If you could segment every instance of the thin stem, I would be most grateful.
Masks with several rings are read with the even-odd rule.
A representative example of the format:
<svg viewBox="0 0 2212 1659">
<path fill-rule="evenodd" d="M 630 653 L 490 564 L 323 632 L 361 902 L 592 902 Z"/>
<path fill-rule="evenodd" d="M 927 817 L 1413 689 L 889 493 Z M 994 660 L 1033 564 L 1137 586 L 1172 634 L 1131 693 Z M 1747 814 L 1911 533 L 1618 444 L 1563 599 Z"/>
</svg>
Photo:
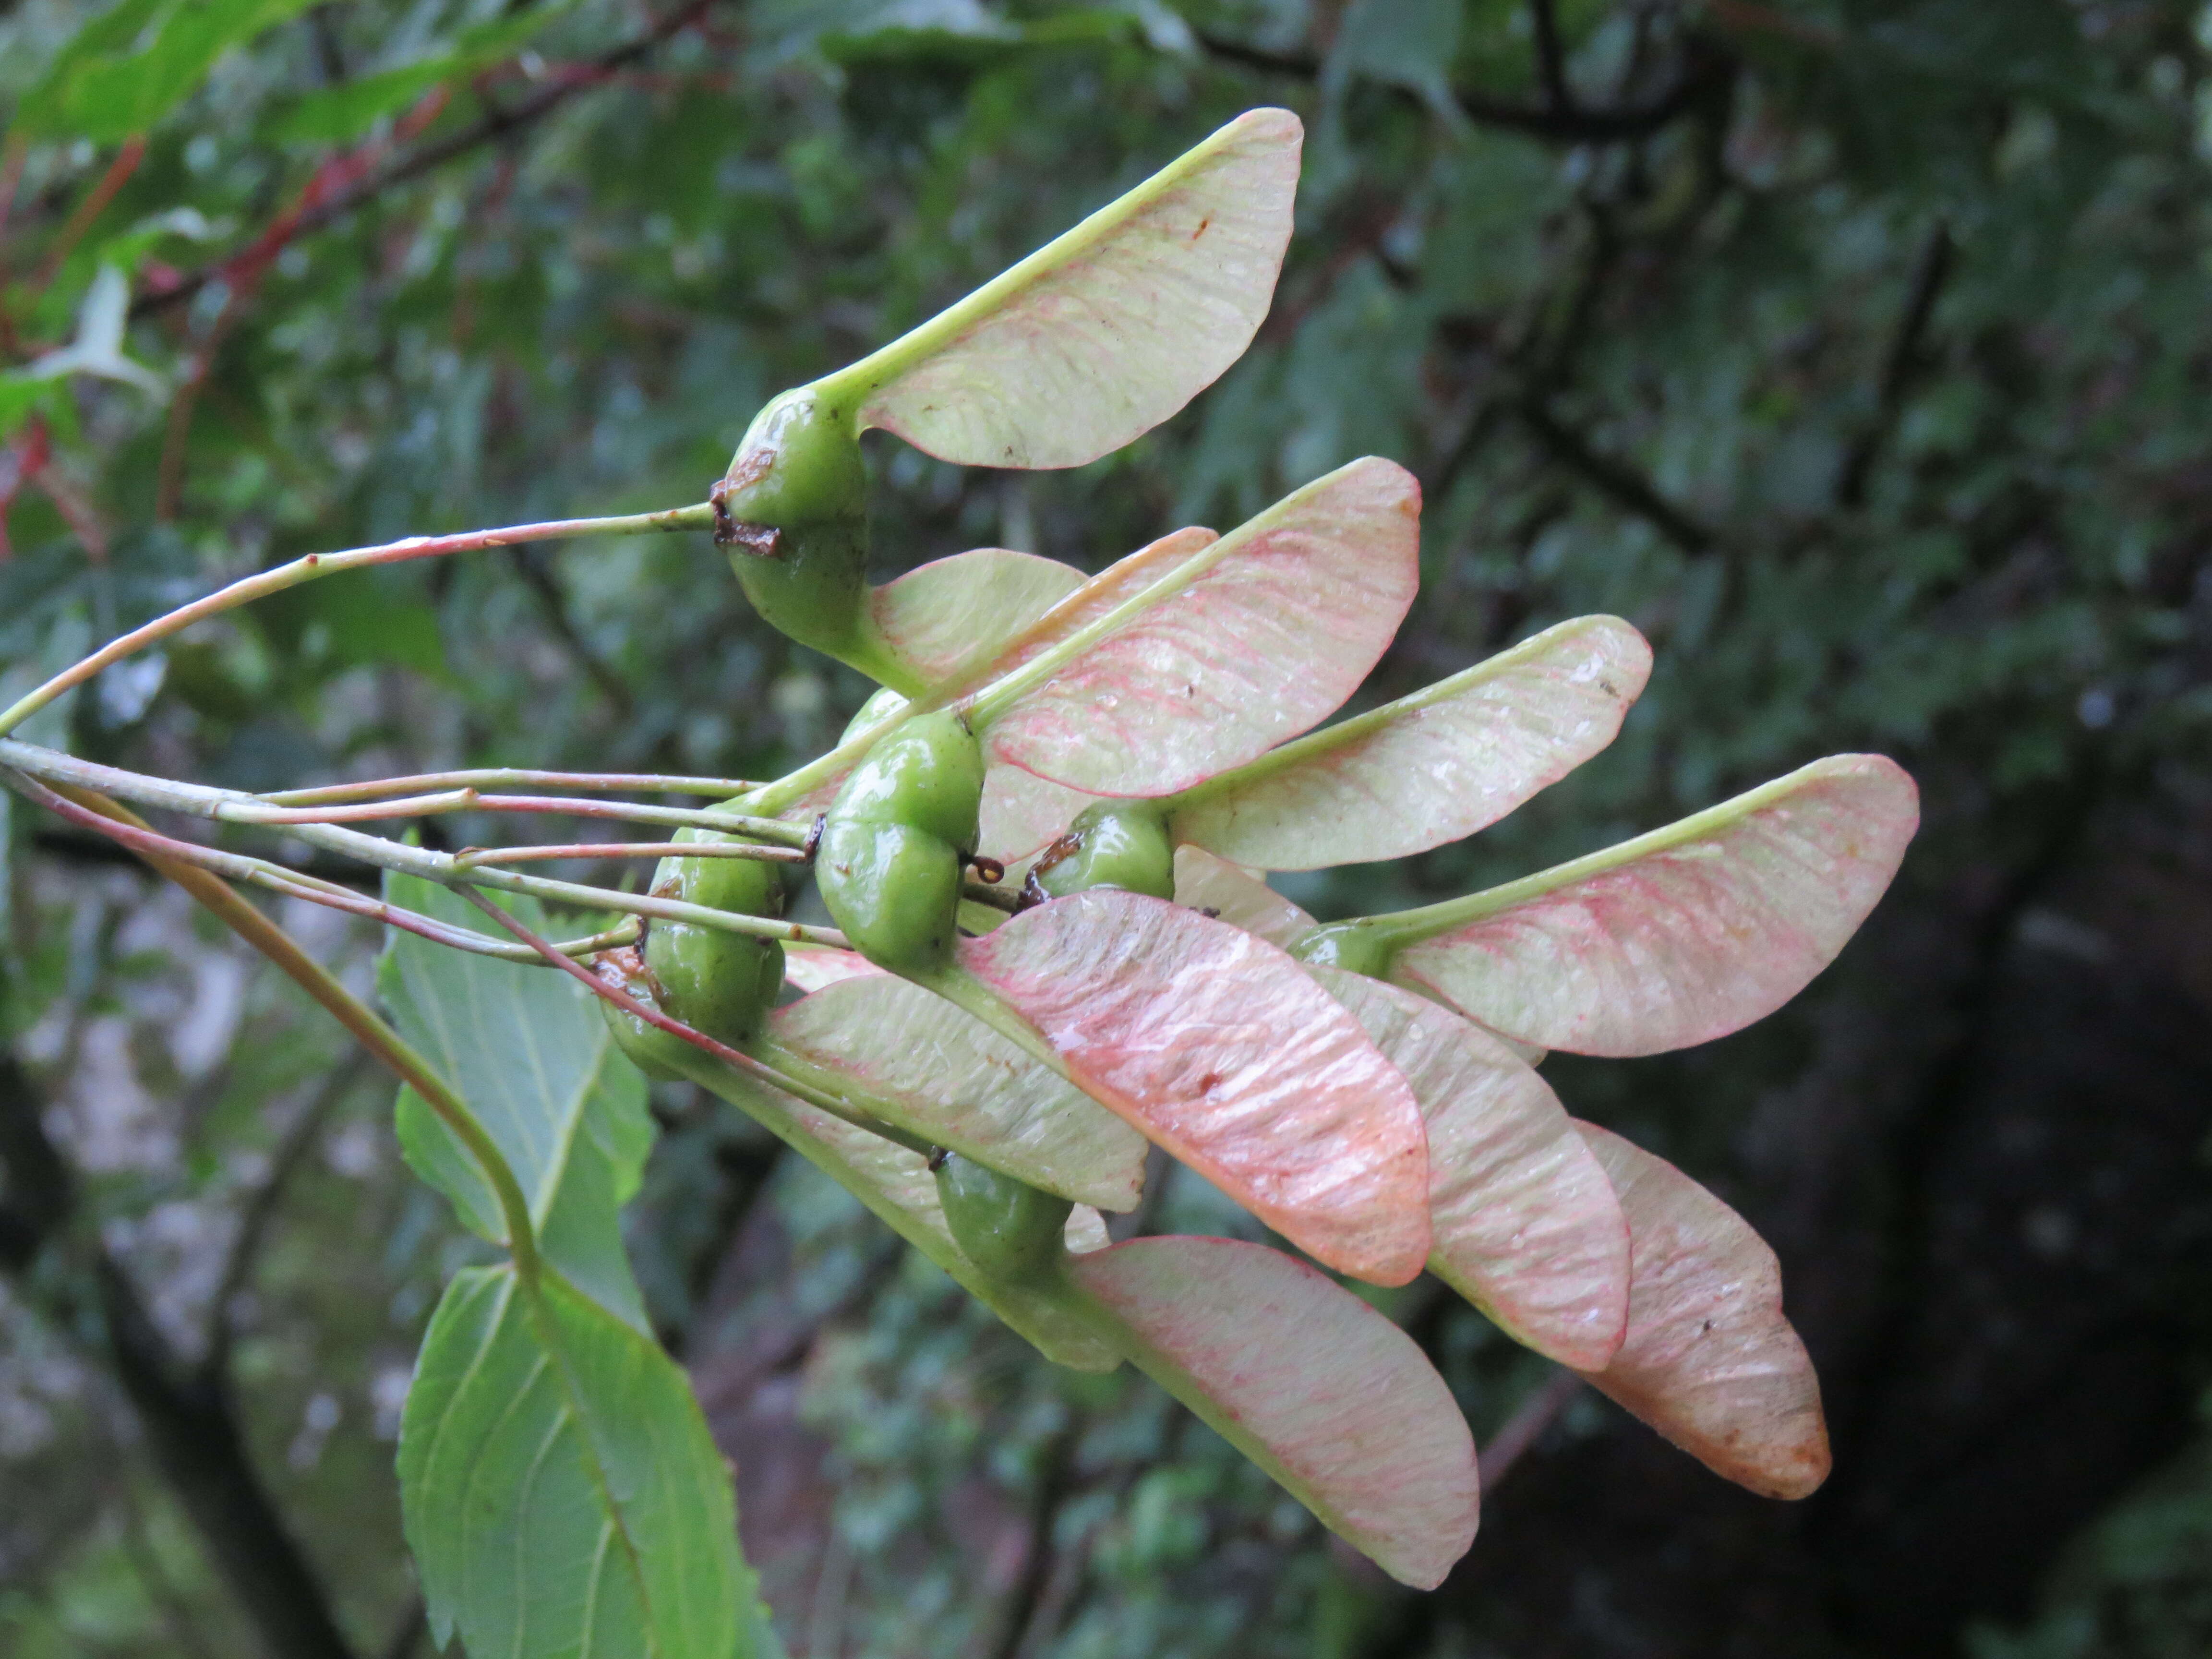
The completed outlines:
<svg viewBox="0 0 2212 1659">
<path fill-rule="evenodd" d="M 135 171 L 145 154 L 146 140 L 142 135 L 127 139 L 99 181 L 72 210 L 47 252 L 30 289 L 33 297 L 44 293 L 58 273 L 68 255 Z"/>
<path fill-rule="evenodd" d="M 406 931 L 448 947 L 506 960 L 536 963 L 535 951 L 501 942 L 339 885 L 262 860 L 165 836 L 149 828 L 132 828 L 75 803 L 26 775 L 0 769 L 0 777 L 36 805 L 148 857 L 157 856 L 259 887 L 276 895 L 315 903 Z M 586 955 L 635 940 L 640 925 L 632 919 L 589 938 L 565 942 L 558 948 L 574 955 Z"/>
<path fill-rule="evenodd" d="M 599 774 L 489 768 L 471 769 L 315 787 L 262 794 L 256 798 L 275 806 L 303 806 L 421 793 L 459 787 L 550 787 L 590 792 L 691 794 L 725 799 L 764 786 L 747 780 L 644 774 Z"/>
<path fill-rule="evenodd" d="M 963 884 L 962 896 L 965 899 L 1001 910 L 1010 915 L 1018 913 L 1020 895 L 1016 891 L 976 881 L 967 881 Z"/>
<path fill-rule="evenodd" d="M 713 507 L 701 504 L 646 514 L 549 521 L 435 537 L 413 537 L 386 544 L 325 554 L 313 554 L 241 580 L 168 613 L 120 637 L 47 681 L 0 714 L 0 733 L 5 733 L 64 693 L 142 648 L 210 617 L 307 581 L 343 571 L 463 551 L 543 540 L 712 528 Z"/>
<path fill-rule="evenodd" d="M 758 846 L 743 842 L 690 843 L 649 842 L 587 842 L 465 849 L 455 855 L 455 868 L 463 869 L 520 862 L 595 859 L 726 858 L 799 865 L 810 862 L 804 848 Z"/>
<path fill-rule="evenodd" d="M 519 1276 L 534 1283 L 538 1264 L 534 1234 L 527 1203 L 510 1168 L 465 1103 L 410 1044 L 277 926 L 211 872 L 157 853 L 141 854 L 149 866 L 192 896 L 290 977 L 426 1102 L 470 1151 L 498 1198 Z M 126 828 L 151 833 L 150 827 L 119 805 L 94 792 L 64 785 L 60 791 L 73 803 Z"/>
<path fill-rule="evenodd" d="M 546 814 L 703 829 L 753 837 L 790 848 L 802 847 L 807 829 L 782 821 L 714 810 L 544 796 L 483 794 L 471 787 L 394 799 L 316 806 L 276 805 L 226 793 L 225 804 L 210 814 L 228 822 L 259 825 L 291 825 L 392 820 L 466 811 Z"/>
<path fill-rule="evenodd" d="M 515 917 L 477 891 L 464 891 L 464 896 L 550 964 L 576 978 L 600 999 L 774 1088 L 813 1103 L 841 1119 L 927 1157 L 935 1151 L 933 1146 L 853 1107 L 825 1091 L 815 1089 L 753 1057 L 683 1023 L 616 987 L 565 955 Z"/>
<path fill-rule="evenodd" d="M 626 894 L 495 868 L 460 868 L 452 855 L 328 823 L 313 823 L 283 826 L 308 844 L 373 865 L 449 886 L 468 883 L 582 908 L 684 922 L 744 936 L 852 948 L 841 932 L 646 895 Z M 94 763 L 13 739 L 0 738 L 0 765 L 52 782 L 103 792 L 203 817 L 222 817 L 216 808 L 238 805 L 239 798 L 228 792 L 150 777 Z M 797 826 L 784 824 L 779 830 L 804 837 Z"/>
</svg>

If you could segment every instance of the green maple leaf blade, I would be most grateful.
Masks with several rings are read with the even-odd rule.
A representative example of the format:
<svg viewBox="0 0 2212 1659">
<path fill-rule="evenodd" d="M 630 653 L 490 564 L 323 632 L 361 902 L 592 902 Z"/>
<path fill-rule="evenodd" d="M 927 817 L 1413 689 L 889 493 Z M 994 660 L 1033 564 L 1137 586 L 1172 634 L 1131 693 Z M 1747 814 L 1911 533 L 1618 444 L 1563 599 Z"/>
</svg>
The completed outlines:
<svg viewBox="0 0 2212 1659">
<path fill-rule="evenodd" d="M 660 1659 L 781 1659 L 738 1543 L 731 1478 L 682 1371 L 647 1338 L 551 1273 L 525 1287 L 509 1266 L 467 1270 L 450 1284 L 428 1331 L 403 1419 L 398 1462 L 406 1525 L 434 1632 L 442 1644 L 458 1630 L 471 1654 L 513 1656 L 636 1654 Z"/>
<path fill-rule="evenodd" d="M 466 1102 L 512 1170 L 527 1202 L 542 1253 L 576 1285 L 635 1328 L 646 1329 L 644 1310 L 623 1249 L 617 1212 L 635 1189 L 654 1135 L 641 1074 L 618 1053 L 589 993 L 568 977 L 536 966 L 469 954 L 396 930 L 380 969 L 380 988 L 403 1036 L 432 1062 Z M 452 1200 L 465 1223 L 487 1238 L 505 1242 L 498 1206 L 475 1164 L 443 1123 L 410 1091 L 402 1089 L 397 1120 L 402 1150 L 418 1175 Z M 483 920 L 467 902 L 436 884 L 387 874 L 386 900 L 466 928 Z M 543 914 L 527 900 L 515 907 L 521 920 L 543 931 Z"/>
</svg>

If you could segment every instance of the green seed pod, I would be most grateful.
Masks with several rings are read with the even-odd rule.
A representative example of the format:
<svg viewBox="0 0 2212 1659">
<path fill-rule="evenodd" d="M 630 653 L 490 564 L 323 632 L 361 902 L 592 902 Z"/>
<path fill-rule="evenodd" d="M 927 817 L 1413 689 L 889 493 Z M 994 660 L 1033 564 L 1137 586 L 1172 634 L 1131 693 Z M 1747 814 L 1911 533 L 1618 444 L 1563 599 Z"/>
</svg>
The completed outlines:
<svg viewBox="0 0 2212 1659">
<path fill-rule="evenodd" d="M 682 1039 L 601 999 L 599 1007 L 619 1049 L 651 1079 L 670 1081 L 684 1075 L 678 1060 L 688 1052 L 697 1052 Z M 599 974 L 636 1000 L 658 1006 L 640 952 L 633 946 L 602 952 L 592 963 Z"/>
<path fill-rule="evenodd" d="M 896 972 L 922 975 L 942 969 L 951 960 L 964 862 L 975 846 L 983 769 L 979 744 L 957 715 L 941 712 L 917 717 L 886 736 L 847 779 L 827 814 L 816 860 L 817 884 L 833 918 L 864 957 Z"/>
<path fill-rule="evenodd" d="M 717 512 L 716 541 L 730 548 L 732 567 L 757 611 L 787 636 L 832 655 L 847 659 L 864 650 L 866 609 L 866 471 L 850 414 L 825 404 L 803 389 L 780 396 L 759 411 L 713 497 Z"/>
<path fill-rule="evenodd" d="M 1335 967 L 1378 979 L 1386 978 L 1396 952 L 1395 944 L 1376 931 L 1363 919 L 1321 926 L 1288 946 L 1289 953 L 1301 962 Z"/>
<path fill-rule="evenodd" d="M 844 781 L 829 813 L 830 819 L 904 824 L 925 830 L 966 854 L 975 850 L 984 769 L 979 743 L 960 717 L 948 710 L 916 716 L 885 736 Z"/>
<path fill-rule="evenodd" d="M 946 1153 L 937 1164 L 935 1176 L 940 1203 L 956 1242 L 969 1260 L 994 1277 L 1007 1279 L 1036 1279 L 1055 1270 L 1064 1252 L 1064 1229 L 1073 1206 L 1067 1199 L 1054 1196 L 957 1154 Z"/>
<path fill-rule="evenodd" d="M 833 813 L 825 826 L 816 859 L 817 881 L 825 905 L 854 947 L 869 960 L 894 972 L 923 976 L 944 969 L 951 962 L 963 876 L 962 853 L 950 842 L 910 825 L 837 818 Z"/>
<path fill-rule="evenodd" d="M 725 1043 L 739 1047 L 757 1036 L 781 987 L 785 963 L 781 944 L 689 923 L 657 921 L 648 925 L 643 957 L 658 1006 L 674 1017 Z M 742 858 L 671 858 L 661 860 L 651 890 L 654 895 L 751 915 L 781 915 L 785 895 L 777 866 Z M 684 830 L 674 838 L 679 844 L 739 840 L 713 831 Z"/>
<path fill-rule="evenodd" d="M 1174 895 L 1174 851 L 1162 811 L 1151 801 L 1103 801 L 1084 810 L 1067 832 L 1046 850 L 1032 868 L 1036 885 L 1042 895 L 1054 898 L 1091 889 L 1116 889 L 1170 900 Z"/>
<path fill-rule="evenodd" d="M 866 701 L 842 732 L 839 740 L 841 744 L 858 732 L 903 706 L 908 699 L 890 687 L 881 687 Z"/>
</svg>

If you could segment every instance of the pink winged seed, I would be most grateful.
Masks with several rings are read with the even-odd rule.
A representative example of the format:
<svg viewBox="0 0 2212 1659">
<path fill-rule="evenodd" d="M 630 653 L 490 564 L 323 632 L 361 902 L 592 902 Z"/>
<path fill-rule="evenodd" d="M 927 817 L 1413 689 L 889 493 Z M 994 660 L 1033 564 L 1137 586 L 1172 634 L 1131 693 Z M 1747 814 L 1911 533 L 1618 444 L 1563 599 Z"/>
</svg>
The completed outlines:
<svg viewBox="0 0 2212 1659">
<path fill-rule="evenodd" d="M 1214 912 L 1221 920 L 1286 949 L 1318 925 L 1311 915 L 1273 890 L 1257 875 L 1198 847 L 1187 844 L 1176 848 L 1175 858 L 1175 890 L 1177 902 L 1193 908 Z"/>
<path fill-rule="evenodd" d="M 849 979 L 885 976 L 888 972 L 852 951 L 813 945 L 787 943 L 784 945 L 786 981 L 804 993 L 812 993 Z"/>
<path fill-rule="evenodd" d="M 1372 1039 L 1407 1079 L 1426 1120 L 1430 1158 L 1431 1270 L 1475 1303 L 1515 1339 L 1562 1364 L 1585 1370 L 1603 1368 L 1620 1349 L 1626 1326 L 1630 1290 L 1630 1232 L 1611 1182 L 1548 1086 L 1504 1046 L 1461 1017 L 1413 994 L 1340 969 L 1315 966 L 1307 971 L 1358 1018 Z"/>
<path fill-rule="evenodd" d="M 1009 865 L 1042 849 L 1067 829 L 1077 815 L 1098 798 L 1046 780 L 1014 765 L 1001 763 L 988 767 L 981 805 L 979 845 L 981 851 Z"/>
<path fill-rule="evenodd" d="M 900 660 L 926 684 L 950 680 L 978 656 L 1012 637 L 1085 584 L 1083 572 L 1060 562 L 1009 550 L 984 547 L 922 565 L 870 593 L 870 610 L 878 634 Z"/>
<path fill-rule="evenodd" d="M 1742 1028 L 1785 1004 L 1836 957 L 1887 888 L 1917 823 L 1917 789 L 1905 771 L 1881 756 L 1837 756 L 1803 769 L 1763 805 L 1692 840 L 1547 890 L 1399 954 L 1391 977 L 1435 994 L 1499 1034 L 1542 1048 L 1616 1058 L 1658 1053 L 1703 1042 Z"/>
<path fill-rule="evenodd" d="M 1401 1285 L 1419 1273 L 1430 1249 L 1425 1138 L 1418 1105 L 1405 1081 L 1352 1018 L 1283 952 L 1239 929 L 1158 899 L 1097 890 L 1043 904 L 958 947 L 958 962 L 1045 1038 L 1079 1085 L 1320 1261 L 1372 1283 Z"/>
<path fill-rule="evenodd" d="M 1608 1131 L 1580 1121 L 1575 1125 L 1604 1166 L 1620 1198 L 1632 1237 L 1628 1332 L 1618 1355 L 1601 1370 L 1583 1373 L 1601 1391 L 1713 1471 L 1765 1497 L 1801 1499 L 1819 1487 L 1829 1473 L 1831 1457 L 1816 1376 L 1803 1345 L 1783 1313 L 1779 1267 L 1771 1249 L 1738 1214 L 1674 1166 Z"/>
<path fill-rule="evenodd" d="M 1003 1037 L 932 992 L 887 974 L 851 976 L 775 1011 L 767 1034 L 780 1048 L 821 1073 L 817 1082 L 859 1093 L 863 1104 L 936 1143 L 988 1160 L 1009 1174 L 1076 1200 L 1122 1212 L 1134 1208 L 1142 1189 L 1146 1145 L 1141 1135 Z M 773 1048 L 762 1056 L 778 1064 Z"/>
<path fill-rule="evenodd" d="M 1631 625 L 1615 617 L 1596 615 L 1562 623 L 1426 693 L 1306 740 L 1315 750 L 1247 781 L 1201 788 L 1173 819 L 1176 835 L 1242 864 L 1272 870 L 1302 870 L 1406 857 L 1475 834 L 1609 745 L 1649 676 L 1650 647 Z"/>
<path fill-rule="evenodd" d="M 1070 1275 L 1135 1337 L 1129 1357 L 1258 1462 L 1331 1528 L 1401 1583 L 1433 1589 L 1472 1543 L 1479 1517 L 1479 1483 L 1472 1436 L 1452 1395 L 1410 1337 L 1364 1303 L 1310 1267 L 1261 1246 L 1229 1240 L 1174 1237 L 1138 1239 L 1073 1261 Z"/>
<path fill-rule="evenodd" d="M 1174 793 L 1249 761 L 1322 720 L 1352 694 L 1388 646 L 1412 602 L 1418 580 L 1419 488 L 1411 474 L 1394 463 L 1371 457 L 1347 466 L 1176 595 L 1133 618 L 1021 698 L 992 726 L 988 742 L 992 754 L 1058 782 L 1096 793 L 1155 796 Z"/>
</svg>

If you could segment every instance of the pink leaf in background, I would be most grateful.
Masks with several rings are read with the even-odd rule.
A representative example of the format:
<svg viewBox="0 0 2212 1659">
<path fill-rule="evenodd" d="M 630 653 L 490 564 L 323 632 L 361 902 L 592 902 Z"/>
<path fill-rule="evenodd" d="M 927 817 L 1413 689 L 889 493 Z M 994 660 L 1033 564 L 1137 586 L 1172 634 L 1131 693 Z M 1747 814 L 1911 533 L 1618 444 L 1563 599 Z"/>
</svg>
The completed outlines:
<svg viewBox="0 0 2212 1659">
<path fill-rule="evenodd" d="M 959 963 L 1043 1037 L 1078 1084 L 1316 1259 L 1373 1283 L 1403 1284 L 1419 1273 L 1430 1245 L 1425 1136 L 1418 1105 L 1405 1082 L 1351 1017 L 1283 952 L 1240 930 L 1158 899 L 1100 890 L 1048 902 L 959 947 Z"/>
<path fill-rule="evenodd" d="M 1632 1237 L 1628 1332 L 1619 1353 L 1604 1370 L 1584 1373 L 1595 1386 L 1715 1472 L 1765 1497 L 1799 1499 L 1818 1488 L 1830 1470 L 1831 1460 L 1817 1378 L 1802 1342 L 1783 1313 L 1779 1267 L 1771 1249 L 1738 1214 L 1671 1164 L 1595 1125 L 1576 1124 L 1605 1168 L 1619 1194 Z"/>
<path fill-rule="evenodd" d="M 1320 1519 L 1401 1583 L 1433 1589 L 1472 1543 L 1479 1516 L 1479 1485 L 1472 1437 L 1452 1395 L 1412 1339 L 1365 1303 L 1306 1266 L 1259 1245 L 1218 1239 L 1172 1237 L 1139 1239 L 1072 1261 L 1069 1274 L 1136 1338 L 1128 1356 L 1304 1503 Z"/>
</svg>

